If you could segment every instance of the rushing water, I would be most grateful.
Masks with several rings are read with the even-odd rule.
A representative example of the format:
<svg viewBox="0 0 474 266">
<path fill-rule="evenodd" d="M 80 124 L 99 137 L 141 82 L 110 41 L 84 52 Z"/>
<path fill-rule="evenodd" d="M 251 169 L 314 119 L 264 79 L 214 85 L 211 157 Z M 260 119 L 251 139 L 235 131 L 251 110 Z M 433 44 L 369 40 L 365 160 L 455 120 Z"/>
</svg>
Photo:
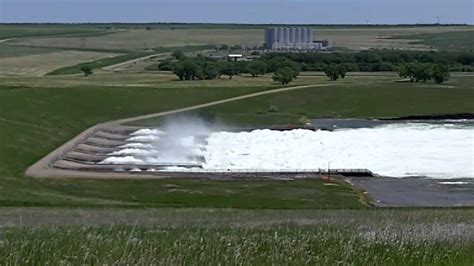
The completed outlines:
<svg viewBox="0 0 474 266">
<path fill-rule="evenodd" d="M 397 177 L 416 176 L 425 176 L 435 178 L 474 178 L 474 123 L 470 122 L 461 123 L 448 121 L 441 123 L 396 123 L 367 128 L 339 129 L 335 131 L 315 131 L 298 129 L 286 131 L 256 130 L 249 132 L 214 132 L 208 136 L 206 145 L 193 147 L 190 143 L 189 137 L 182 142 L 186 151 L 178 161 L 184 161 L 192 154 L 205 157 L 205 162 L 201 165 L 205 169 L 232 169 L 281 170 L 288 169 L 367 168 L 380 175 Z M 148 151 L 139 153 L 135 147 L 127 146 L 128 150 L 121 154 L 128 155 L 130 160 L 137 159 L 142 161 L 134 163 L 152 164 L 160 161 L 160 157 L 167 152 L 156 148 L 157 152 L 153 155 Z M 149 134 L 141 135 L 136 133 L 135 137 L 145 136 L 137 139 L 152 139 Z M 110 157 L 108 163 L 113 163 L 115 157 Z M 160 146 L 153 144 L 155 148 Z"/>
</svg>

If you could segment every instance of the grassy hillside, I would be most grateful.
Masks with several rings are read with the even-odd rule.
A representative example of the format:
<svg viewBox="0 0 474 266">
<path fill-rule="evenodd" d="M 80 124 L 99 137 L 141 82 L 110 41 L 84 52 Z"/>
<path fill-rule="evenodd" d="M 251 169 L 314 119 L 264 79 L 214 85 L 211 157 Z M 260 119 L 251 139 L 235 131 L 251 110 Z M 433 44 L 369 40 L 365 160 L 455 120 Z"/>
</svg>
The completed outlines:
<svg viewBox="0 0 474 266">
<path fill-rule="evenodd" d="M 251 182 L 202 181 L 182 180 L 170 181 L 164 180 L 146 181 L 100 180 L 102 181 L 76 180 L 35 180 L 23 176 L 24 169 L 61 144 L 93 124 L 113 119 L 177 108 L 267 89 L 273 86 L 252 87 L 252 83 L 235 81 L 242 87 L 224 85 L 230 80 L 213 81 L 204 86 L 198 86 L 202 82 L 190 83 L 173 81 L 175 88 L 149 84 L 144 87 L 99 86 L 91 84 L 80 87 L 55 87 L 54 83 L 62 80 L 44 77 L 32 79 L 32 85 L 36 82 L 36 87 L 0 85 L 0 139 L 8 140 L 0 143 L 0 206 L 118 206 L 183 207 L 286 208 L 363 208 L 358 195 L 345 185 L 335 186 L 324 186 L 321 181 L 281 182 L 263 182 L 255 185 Z M 89 81 L 105 85 L 110 75 L 99 75 L 89 79 L 74 77 L 63 78 L 74 82 Z M 36 81 L 47 80 L 51 87 L 39 87 Z M 128 85 L 144 79 L 134 80 L 128 77 Z M 116 74 L 113 80 L 119 79 Z"/>
<path fill-rule="evenodd" d="M 395 82 L 396 77 L 349 77 L 345 80 L 329 83 L 333 86 L 310 88 L 294 91 L 284 92 L 272 95 L 267 95 L 211 107 L 205 109 L 207 113 L 216 113 L 216 119 L 227 124 L 248 126 L 263 125 L 281 125 L 299 123 L 302 118 L 341 117 L 352 118 L 372 118 L 399 117 L 411 115 L 426 115 L 460 113 L 474 113 L 474 90 L 471 85 L 474 77 L 453 77 L 445 84 L 437 85 L 430 82 L 424 83 Z M 134 122 L 134 124 L 143 125 L 152 125 L 160 122 L 160 118 Z"/>
<path fill-rule="evenodd" d="M 173 183 L 176 187 L 167 187 L 168 181 L 66 181 L 36 180 L 24 177 L 23 173 L 27 167 L 58 146 L 93 124 L 109 120 L 177 108 L 277 87 L 268 77 L 253 78 L 245 77 L 208 81 L 182 82 L 174 81 L 172 76 L 159 74 L 95 74 L 89 78 L 70 76 L 60 76 L 37 78 L 0 78 L 0 130 L 0 156 L 0 205 L 7 206 L 149 206 L 279 208 L 295 207 L 308 208 L 361 208 L 356 194 L 347 188 L 324 186 L 318 181 L 284 183 L 285 190 L 276 184 L 260 187 L 247 186 L 245 182 L 240 183 L 185 181 Z M 279 124 L 298 121 L 302 116 L 312 117 L 333 116 L 360 117 L 395 116 L 399 115 L 462 112 L 474 112 L 472 104 L 474 93 L 471 77 L 454 77 L 445 85 L 402 83 L 394 82 L 395 76 L 352 76 L 343 81 L 331 83 L 324 77 L 305 76 L 299 78 L 295 84 L 316 84 L 329 83 L 334 85 L 268 95 L 213 107 L 218 119 L 237 124 Z M 275 105 L 279 108 L 278 112 L 269 112 L 269 105 Z M 284 191 L 291 191 L 288 195 Z"/>
<path fill-rule="evenodd" d="M 32 88 L 21 86 L 0 86 L 0 139 L 5 140 L 0 143 L 0 205 L 15 205 L 43 203 L 60 204 L 70 200 L 69 196 L 44 187 L 45 183 L 22 177 L 24 170 L 31 164 L 55 148 L 91 125 L 108 120 L 172 109 L 229 97 L 258 90 L 266 89 L 249 87 L 228 89 L 224 88 L 191 88 L 171 89 L 152 87 L 79 87 L 57 88 Z"/>
</svg>

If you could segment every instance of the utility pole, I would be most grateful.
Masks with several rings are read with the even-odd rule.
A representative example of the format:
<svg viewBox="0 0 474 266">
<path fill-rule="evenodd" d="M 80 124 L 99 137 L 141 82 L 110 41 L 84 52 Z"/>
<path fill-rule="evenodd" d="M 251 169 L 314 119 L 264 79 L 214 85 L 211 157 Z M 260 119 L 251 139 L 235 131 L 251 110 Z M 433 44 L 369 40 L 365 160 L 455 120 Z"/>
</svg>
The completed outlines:
<svg viewBox="0 0 474 266">
<path fill-rule="evenodd" d="M 327 170 L 328 176 L 328 181 L 330 181 L 330 163 L 333 161 L 328 161 L 328 172 Z"/>
</svg>

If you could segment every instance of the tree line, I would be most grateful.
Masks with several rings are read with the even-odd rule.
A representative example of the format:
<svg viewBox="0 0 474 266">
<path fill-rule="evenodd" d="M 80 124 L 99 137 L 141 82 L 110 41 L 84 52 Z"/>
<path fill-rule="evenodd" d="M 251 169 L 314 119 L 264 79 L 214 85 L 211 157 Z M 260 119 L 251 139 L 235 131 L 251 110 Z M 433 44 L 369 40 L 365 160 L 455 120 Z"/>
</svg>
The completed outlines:
<svg viewBox="0 0 474 266">
<path fill-rule="evenodd" d="M 278 58 L 283 57 L 299 64 L 302 71 L 326 71 L 331 64 L 342 64 L 350 72 L 358 71 L 365 72 L 390 71 L 397 71 L 399 66 L 402 64 L 418 62 L 422 63 L 441 64 L 449 66 L 450 71 L 462 71 L 467 72 L 474 71 L 474 52 L 468 52 L 427 51 L 414 51 L 402 50 L 380 49 L 371 50 L 356 52 L 346 52 L 342 53 L 338 52 L 328 53 L 315 52 L 301 53 L 270 53 L 262 55 L 261 60 L 268 62 Z"/>
<path fill-rule="evenodd" d="M 399 67 L 399 76 L 403 78 L 408 78 L 412 82 L 425 82 L 429 80 L 433 80 L 436 83 L 440 84 L 448 80 L 450 75 L 449 68 L 445 65 L 440 64 L 422 63 L 410 63 L 408 64 L 404 64 Z"/>
<path fill-rule="evenodd" d="M 253 77 L 257 77 L 269 73 L 273 73 L 273 80 L 286 84 L 297 78 L 301 71 L 309 71 L 305 67 L 307 63 L 320 58 L 328 57 L 333 59 L 324 61 L 326 64 L 319 71 L 324 71 L 330 80 L 337 80 L 340 78 L 345 78 L 347 72 L 356 71 L 360 71 L 360 69 L 354 69 L 351 65 L 343 60 L 336 60 L 333 58 L 342 58 L 339 56 L 350 58 L 350 55 L 341 55 L 336 53 L 328 54 L 323 53 L 267 54 L 263 55 L 258 59 L 251 61 L 220 61 L 199 55 L 195 57 L 187 57 L 181 52 L 177 51 L 172 54 L 173 59 L 165 60 L 160 63 L 157 67 L 158 70 L 171 71 L 181 80 L 208 80 L 220 78 L 224 75 L 231 79 L 236 75 L 244 73 L 249 74 Z M 402 51 L 382 50 L 366 51 L 357 53 L 354 60 L 361 63 L 376 62 L 379 60 L 387 60 L 392 57 L 392 61 L 397 63 L 396 67 L 390 68 L 389 71 L 398 71 L 401 77 L 406 78 L 416 82 L 422 81 L 433 80 L 438 83 L 442 83 L 448 79 L 450 69 L 449 64 L 442 64 L 438 57 L 448 58 L 450 55 L 430 52 L 431 57 L 426 57 L 424 52 Z M 474 59 L 472 60 L 468 57 L 462 57 L 463 62 L 474 64 Z M 376 53 L 383 51 L 384 57 Z M 458 56 L 456 60 L 462 59 Z"/>
<path fill-rule="evenodd" d="M 219 61 L 199 55 L 195 57 L 187 57 L 183 54 L 179 52 L 172 53 L 173 59 L 162 61 L 158 66 L 158 70 L 167 71 L 171 71 L 177 76 L 179 80 L 208 80 L 220 78 L 224 75 L 230 79 L 234 76 L 244 73 L 249 74 L 253 77 L 258 77 L 268 73 L 273 73 L 273 79 L 283 84 L 287 84 L 298 77 L 301 70 L 298 64 L 287 59 L 283 58 L 270 62 L 266 62 L 262 60 L 244 61 Z"/>
</svg>

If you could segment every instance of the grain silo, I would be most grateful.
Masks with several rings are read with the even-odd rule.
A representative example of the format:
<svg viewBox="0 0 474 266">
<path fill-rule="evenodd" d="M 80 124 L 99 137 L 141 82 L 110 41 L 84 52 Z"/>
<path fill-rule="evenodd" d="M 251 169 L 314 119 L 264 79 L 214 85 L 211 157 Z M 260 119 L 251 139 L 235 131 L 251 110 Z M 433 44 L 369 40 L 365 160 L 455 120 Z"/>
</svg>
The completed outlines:
<svg viewBox="0 0 474 266">
<path fill-rule="evenodd" d="M 274 50 L 315 50 L 321 50 L 323 46 L 321 42 L 314 42 L 313 40 L 312 29 L 308 27 L 274 27 L 265 29 L 265 44 L 267 49 Z"/>
</svg>

